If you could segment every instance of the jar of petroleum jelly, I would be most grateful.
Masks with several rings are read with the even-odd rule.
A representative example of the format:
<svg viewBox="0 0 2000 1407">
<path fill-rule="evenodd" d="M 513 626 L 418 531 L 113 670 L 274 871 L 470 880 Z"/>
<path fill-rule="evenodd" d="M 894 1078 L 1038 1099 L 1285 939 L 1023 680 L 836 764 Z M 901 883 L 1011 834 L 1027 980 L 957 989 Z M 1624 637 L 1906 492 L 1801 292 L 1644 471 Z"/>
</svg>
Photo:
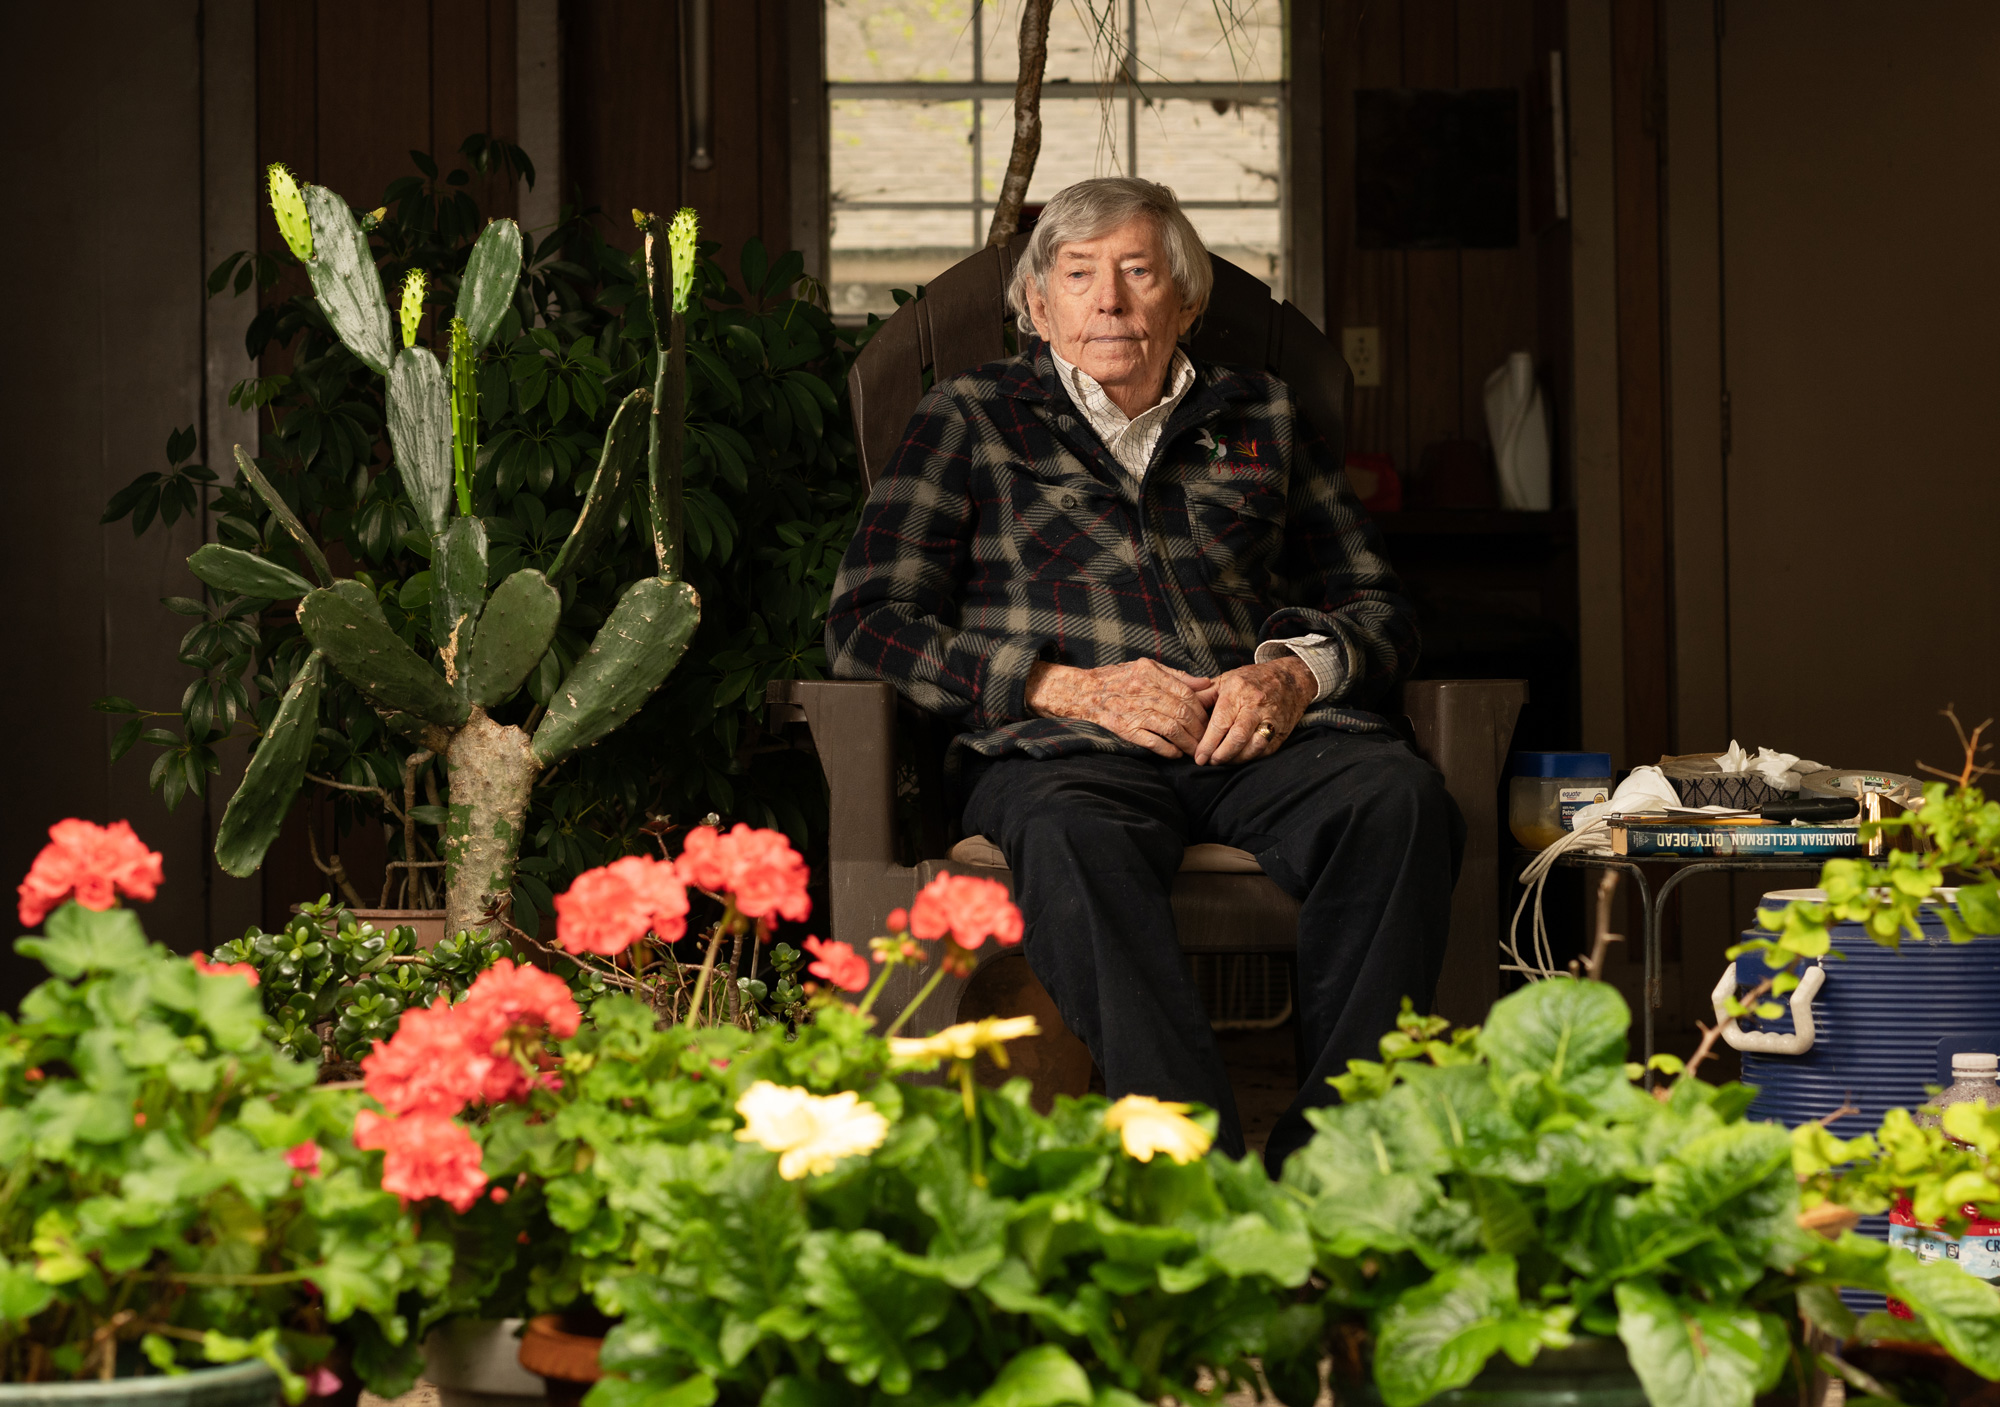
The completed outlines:
<svg viewBox="0 0 2000 1407">
<path fill-rule="evenodd" d="M 1545 849 L 1570 830 L 1574 813 L 1583 806 L 1609 799 L 1613 788 L 1610 754 L 1595 752 L 1522 752 L 1513 753 L 1509 794 L 1509 828 L 1521 845 L 1537 850 Z"/>
</svg>

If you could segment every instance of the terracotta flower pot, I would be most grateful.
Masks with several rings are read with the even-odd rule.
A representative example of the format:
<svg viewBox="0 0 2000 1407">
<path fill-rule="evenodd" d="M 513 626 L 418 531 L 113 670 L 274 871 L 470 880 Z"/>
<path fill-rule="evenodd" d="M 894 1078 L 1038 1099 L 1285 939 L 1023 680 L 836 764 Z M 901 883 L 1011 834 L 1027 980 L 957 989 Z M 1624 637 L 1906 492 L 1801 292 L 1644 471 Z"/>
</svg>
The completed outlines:
<svg viewBox="0 0 2000 1407">
<path fill-rule="evenodd" d="M 598 1362 L 603 1337 L 570 1332 L 563 1327 L 563 1315 L 551 1313 L 531 1318 L 520 1340 L 519 1359 L 521 1366 L 545 1379 L 550 1407 L 573 1407 L 603 1374 Z"/>
<path fill-rule="evenodd" d="M 445 935 L 446 909 L 355 909 L 350 911 L 356 919 L 371 923 L 379 930 L 385 931 L 398 926 L 408 926 L 414 929 L 417 943 L 422 948 L 434 947 Z"/>
<path fill-rule="evenodd" d="M 282 1407 L 283 1399 L 279 1379 L 266 1365 L 255 1360 L 226 1365 L 195 1369 L 183 1375 L 127 1377 L 104 1381 L 29 1383 L 0 1383 L 0 1407 L 111 1407 L 115 1404 L 134 1404 L 138 1407 Z"/>
</svg>

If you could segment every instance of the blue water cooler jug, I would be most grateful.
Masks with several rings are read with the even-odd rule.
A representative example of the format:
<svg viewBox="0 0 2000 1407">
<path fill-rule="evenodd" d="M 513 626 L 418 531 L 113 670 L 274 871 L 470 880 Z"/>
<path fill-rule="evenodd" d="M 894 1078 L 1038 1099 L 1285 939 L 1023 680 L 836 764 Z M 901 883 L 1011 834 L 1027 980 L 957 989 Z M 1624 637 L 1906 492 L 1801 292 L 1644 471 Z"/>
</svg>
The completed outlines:
<svg viewBox="0 0 2000 1407">
<path fill-rule="evenodd" d="M 1835 925 L 1829 957 L 1800 970 L 1802 979 L 1785 1015 L 1741 1031 L 1725 1027 L 1725 1039 L 1742 1053 L 1742 1080 L 1758 1090 L 1749 1117 L 1780 1122 L 1790 1128 L 1825 1116 L 1846 1105 L 1860 1110 L 1830 1125 L 1835 1134 L 1850 1138 L 1875 1130 L 1890 1107 L 1916 1108 L 1929 1097 L 1927 1086 L 1951 1084 L 1951 1057 L 1961 1051 L 2000 1052 L 2000 937 L 1954 945 L 1939 922 L 1926 915 L 1921 942 L 1904 936 L 1899 950 L 1878 946 L 1857 923 Z M 1745 990 L 1771 973 L 1760 953 L 1740 957 L 1716 988 L 1717 1003 L 1736 984 Z M 1824 901 L 1821 890 L 1785 890 L 1765 894 L 1759 907 L 1780 910 L 1794 900 Z M 1858 1230 L 1882 1239 L 1887 1237 L 1887 1216 L 1865 1217 Z M 1879 1297 L 1847 1296 L 1859 1308 L 1879 1308 Z M 1745 933 L 1746 938 L 1771 936 L 1761 929 Z"/>
</svg>

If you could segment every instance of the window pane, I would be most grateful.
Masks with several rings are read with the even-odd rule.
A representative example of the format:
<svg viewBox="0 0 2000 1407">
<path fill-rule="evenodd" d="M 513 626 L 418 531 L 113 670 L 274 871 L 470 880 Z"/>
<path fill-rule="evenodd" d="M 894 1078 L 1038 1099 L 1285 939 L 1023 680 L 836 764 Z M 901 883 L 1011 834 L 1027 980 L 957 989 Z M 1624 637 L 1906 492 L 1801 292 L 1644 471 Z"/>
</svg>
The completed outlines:
<svg viewBox="0 0 2000 1407">
<path fill-rule="evenodd" d="M 830 189 L 834 202 L 925 199 L 966 200 L 971 199 L 971 102 L 936 103 L 916 101 L 836 100 L 831 103 Z"/>
<path fill-rule="evenodd" d="M 1149 81 L 1278 81 L 1283 78 L 1282 6 L 1279 0 L 1139 0 L 1139 77 L 1142 85 Z"/>
<path fill-rule="evenodd" d="M 1187 211 L 1190 220 L 1212 253 L 1241 267 L 1269 283 L 1275 296 L 1284 297 L 1280 211 L 1274 208 L 1229 210 L 1199 209 Z"/>
<path fill-rule="evenodd" d="M 1153 102 L 1141 106 L 1137 120 L 1138 170 L 1144 177 L 1168 184 L 1183 201 L 1277 201 L 1281 156 L 1278 104 L 1178 99 Z"/>
<path fill-rule="evenodd" d="M 827 77 L 835 81 L 969 80 L 973 77 L 972 0 L 827 0 Z"/>
<path fill-rule="evenodd" d="M 1116 76 L 1123 66 L 1126 47 L 1127 0 L 1054 0 L 1051 10 L 1045 83 L 1056 84 L 1063 82 L 1090 84 Z M 1015 82 L 1019 70 L 1018 53 L 1022 0 L 991 0 L 984 8 L 984 75 L 987 81 Z"/>
<path fill-rule="evenodd" d="M 1121 101 L 1102 102 L 1092 99 L 1054 99 L 1045 94 L 1041 107 L 1042 142 L 1027 198 L 1029 204 L 1044 202 L 1067 185 L 1095 176 L 1121 174 L 1125 171 L 1127 105 Z M 1013 140 L 1014 103 L 1006 101 L 989 101 L 982 103 L 983 141 L 982 199 L 996 201 L 1006 171 Z"/>
</svg>

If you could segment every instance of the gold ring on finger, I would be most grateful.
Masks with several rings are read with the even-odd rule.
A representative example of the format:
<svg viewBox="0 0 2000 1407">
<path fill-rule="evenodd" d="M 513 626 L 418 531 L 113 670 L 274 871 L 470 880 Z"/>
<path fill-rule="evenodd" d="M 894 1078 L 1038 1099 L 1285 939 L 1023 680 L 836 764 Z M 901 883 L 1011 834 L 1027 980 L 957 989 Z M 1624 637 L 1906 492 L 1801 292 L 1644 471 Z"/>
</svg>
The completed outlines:
<svg viewBox="0 0 2000 1407">
<path fill-rule="evenodd" d="M 1256 736 L 1268 742 L 1273 738 L 1275 731 L 1273 724 L 1265 720 L 1256 730 Z"/>
</svg>

